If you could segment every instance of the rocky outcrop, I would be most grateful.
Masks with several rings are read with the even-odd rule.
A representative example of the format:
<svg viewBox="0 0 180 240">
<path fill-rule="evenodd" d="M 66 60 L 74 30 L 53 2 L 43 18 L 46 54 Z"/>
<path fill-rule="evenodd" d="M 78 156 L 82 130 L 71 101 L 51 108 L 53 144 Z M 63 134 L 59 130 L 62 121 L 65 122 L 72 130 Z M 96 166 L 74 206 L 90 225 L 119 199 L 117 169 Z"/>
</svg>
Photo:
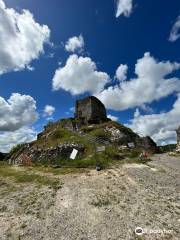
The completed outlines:
<svg viewBox="0 0 180 240">
<path fill-rule="evenodd" d="M 71 143 L 63 143 L 65 144 L 60 144 L 56 146 L 46 147 L 47 148 L 43 147 L 34 146 L 30 144 L 24 144 L 24 145 L 21 150 L 18 154 L 11 157 L 11 159 L 9 159 L 9 163 L 12 164 L 22 164 L 29 165 L 29 163 L 46 161 L 48 162 L 52 162 L 58 158 L 58 160 L 70 159 L 70 155 L 74 149 L 78 150 L 78 154 L 79 156 L 83 154 L 84 150 L 84 146 L 79 144 Z"/>
<path fill-rule="evenodd" d="M 148 136 L 144 137 L 142 137 L 137 139 L 137 147 L 139 147 L 145 150 L 146 151 L 152 150 L 150 151 L 154 152 L 158 152 L 159 150 L 155 142 Z"/>
<path fill-rule="evenodd" d="M 109 132 L 110 134 L 110 141 L 113 143 L 117 143 L 120 145 L 126 145 L 127 147 L 134 148 L 139 148 L 144 150 L 145 151 L 157 152 L 158 150 L 158 148 L 156 144 L 149 136 L 145 137 L 141 137 L 139 136 L 129 129 L 125 127 L 121 127 L 122 129 L 117 128 L 116 126 L 111 126 L 113 127 L 105 127 L 105 131 Z"/>
</svg>

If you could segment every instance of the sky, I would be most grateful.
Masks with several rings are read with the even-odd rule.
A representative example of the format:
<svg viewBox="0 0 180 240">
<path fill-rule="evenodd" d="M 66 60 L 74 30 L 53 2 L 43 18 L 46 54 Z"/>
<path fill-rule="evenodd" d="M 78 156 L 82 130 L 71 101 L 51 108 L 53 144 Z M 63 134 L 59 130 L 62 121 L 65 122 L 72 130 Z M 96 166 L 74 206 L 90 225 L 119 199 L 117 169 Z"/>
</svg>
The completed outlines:
<svg viewBox="0 0 180 240">
<path fill-rule="evenodd" d="M 180 0 L 153 0 L 149 1 L 131 0 L 60 0 L 0 0 L 0 106 L 0 152 L 7 152 L 17 144 L 32 141 L 48 122 L 73 116 L 75 101 L 86 96 L 93 95 L 99 98 L 105 105 L 109 117 L 129 127 L 142 136 L 151 136 L 158 145 L 163 145 L 176 142 L 176 130 L 180 124 L 180 59 L 179 55 L 180 45 Z"/>
</svg>

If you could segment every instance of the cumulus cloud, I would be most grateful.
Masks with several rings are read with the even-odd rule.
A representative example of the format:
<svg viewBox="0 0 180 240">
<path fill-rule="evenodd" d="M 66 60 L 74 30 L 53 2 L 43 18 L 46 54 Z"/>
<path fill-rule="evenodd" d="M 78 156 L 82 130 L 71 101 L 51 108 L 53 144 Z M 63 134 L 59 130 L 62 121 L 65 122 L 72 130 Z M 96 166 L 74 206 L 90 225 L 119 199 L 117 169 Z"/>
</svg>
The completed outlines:
<svg viewBox="0 0 180 240">
<path fill-rule="evenodd" d="M 27 95 L 22 95 L 17 93 L 13 93 L 7 101 L 4 98 L 0 97 L 0 131 L 13 131 L 17 130 L 26 125 L 31 124 L 38 119 L 38 115 L 36 111 L 36 102 L 31 96 Z"/>
<path fill-rule="evenodd" d="M 168 112 L 157 114 L 141 115 L 138 108 L 136 110 L 134 115 L 134 119 L 132 119 L 130 124 L 126 126 L 128 126 L 136 132 L 147 136 L 151 136 L 155 142 L 159 145 L 163 145 L 172 143 L 176 143 L 176 134 L 175 130 L 179 127 L 180 123 L 180 95 L 179 93 L 177 99 L 175 102 L 171 110 Z"/>
<path fill-rule="evenodd" d="M 23 10 L 19 12 L 12 8 L 7 8 L 2 0 L 0 0 L 0 41 L 1 45 L 0 50 L 0 74 L 12 71 L 16 71 L 24 69 L 25 67 L 29 68 L 29 65 L 32 60 L 39 58 L 40 54 L 44 52 L 44 43 L 49 42 L 50 33 L 50 29 L 45 25 L 41 25 L 36 22 L 32 14 L 27 10 Z"/>
<path fill-rule="evenodd" d="M 111 119 L 113 121 L 118 121 L 118 117 L 116 116 L 114 116 L 109 114 L 109 115 L 106 116 Z"/>
<path fill-rule="evenodd" d="M 116 2 L 117 6 L 116 13 L 116 18 L 122 15 L 126 16 L 124 17 L 129 17 L 132 12 L 133 8 L 133 0 L 117 0 L 117 4 Z"/>
<path fill-rule="evenodd" d="M 104 103 L 107 108 L 117 110 L 123 110 L 134 107 L 141 106 L 145 104 L 153 102 L 154 100 L 158 100 L 171 94 L 180 91 L 180 79 L 176 77 L 170 77 L 169 75 L 175 73 L 173 72 L 180 69 L 180 63 L 173 62 L 167 61 L 162 61 L 158 62 L 155 58 L 150 55 L 150 53 L 145 53 L 143 57 L 136 62 L 135 68 L 135 72 L 137 77 L 128 81 L 123 81 L 118 84 L 114 86 L 111 86 L 97 94 L 97 97 Z"/>
<path fill-rule="evenodd" d="M 147 113 L 152 113 L 150 114 L 154 113 L 154 109 L 149 106 L 145 104 L 144 104 L 140 106 L 141 110 L 142 110 Z"/>
<path fill-rule="evenodd" d="M 36 139 L 37 133 L 33 128 L 23 127 L 13 132 L 0 132 L 0 152 L 4 152 L 5 153 L 10 151 L 12 147 L 16 146 L 18 144 L 30 142 Z"/>
<path fill-rule="evenodd" d="M 71 55 L 70 55 L 64 67 L 60 67 L 57 69 L 53 78 L 52 85 L 54 90 L 64 89 L 65 91 L 69 91 L 72 95 L 83 94 L 81 93 L 89 92 L 94 94 L 100 92 L 104 87 L 107 83 L 109 79 L 109 76 L 104 72 L 97 71 L 97 68 L 95 63 L 88 57 L 83 57 L 81 56 L 79 57 L 75 54 Z"/>
<path fill-rule="evenodd" d="M 71 38 L 69 38 L 65 45 L 65 47 L 66 51 L 71 52 L 75 52 L 77 50 L 81 52 L 83 50 L 84 46 L 84 40 L 82 35 L 78 36 L 80 37 L 75 36 Z"/>
<path fill-rule="evenodd" d="M 177 18 L 175 23 L 174 24 L 170 33 L 169 41 L 174 42 L 180 38 L 180 16 L 179 14 L 178 18 Z"/>
<path fill-rule="evenodd" d="M 123 81 L 126 80 L 127 76 L 128 66 L 126 65 L 120 64 L 116 71 L 115 78 L 119 80 L 119 81 Z"/>
<path fill-rule="evenodd" d="M 52 116 L 55 111 L 55 107 L 54 107 L 50 105 L 46 105 L 44 109 L 44 115 L 45 117 L 50 116 Z"/>
</svg>

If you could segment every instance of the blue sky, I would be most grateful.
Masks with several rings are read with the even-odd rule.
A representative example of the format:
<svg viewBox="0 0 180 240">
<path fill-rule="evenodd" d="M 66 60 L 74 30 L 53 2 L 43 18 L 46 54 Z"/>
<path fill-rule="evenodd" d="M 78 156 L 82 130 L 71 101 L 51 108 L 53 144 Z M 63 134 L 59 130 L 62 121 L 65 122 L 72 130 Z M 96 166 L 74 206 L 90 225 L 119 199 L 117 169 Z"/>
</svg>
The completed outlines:
<svg viewBox="0 0 180 240">
<path fill-rule="evenodd" d="M 7 151 L 17 143 L 32 140 L 50 118 L 57 119 L 73 116 L 71 109 L 74 105 L 76 99 L 93 94 L 103 101 L 107 108 L 108 114 L 117 117 L 118 121 L 129 126 L 135 131 L 144 135 L 149 135 L 159 144 L 172 143 L 176 141 L 176 136 L 174 131 L 180 123 L 180 110 L 178 111 L 180 103 L 180 72 L 179 57 L 180 41 L 179 37 L 180 23 L 180 4 L 178 0 L 168 1 L 159 0 L 153 1 L 127 0 L 116 1 L 112 0 L 75 0 L 39 0 L 35 1 L 31 0 L 0 0 L 1 11 L 0 34 L 0 40 L 2 48 L 0 52 L 0 70 L 1 86 L 0 91 L 2 110 L 5 105 L 6 111 L 0 110 L 1 119 L 0 124 L 0 151 Z M 33 19 L 22 9 L 27 9 L 34 17 Z M 12 101 L 8 101 L 13 93 L 18 93 Z M 17 106 L 19 102 L 23 103 L 20 110 Z M 69 40 L 70 50 L 65 49 Z M 46 104 L 53 107 L 45 110 Z M 115 73 L 120 65 L 119 75 Z M 53 86 L 53 80 L 56 84 L 56 90 Z M 13 27 L 16 32 L 10 33 Z M 122 1 L 124 1 L 124 8 L 122 8 Z M 75 45 L 78 41 L 79 47 Z M 30 117 L 25 117 L 29 113 Z M 16 12 L 20 15 L 15 16 Z"/>
</svg>

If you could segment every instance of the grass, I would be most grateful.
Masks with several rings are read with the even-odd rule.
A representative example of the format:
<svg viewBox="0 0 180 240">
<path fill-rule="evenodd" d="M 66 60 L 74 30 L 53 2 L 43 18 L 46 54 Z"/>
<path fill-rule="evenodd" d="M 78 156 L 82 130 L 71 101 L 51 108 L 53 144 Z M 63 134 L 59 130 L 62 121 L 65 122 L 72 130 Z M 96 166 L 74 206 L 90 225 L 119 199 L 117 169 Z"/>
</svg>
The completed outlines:
<svg viewBox="0 0 180 240">
<path fill-rule="evenodd" d="M 49 186 L 54 189 L 58 189 L 60 186 L 59 180 L 55 178 L 51 178 L 47 176 L 43 176 L 35 173 L 32 171 L 28 171 L 31 169 L 27 167 L 22 170 L 20 167 L 17 171 L 17 168 L 15 168 L 6 164 L 2 164 L 1 162 L 0 169 L 0 177 L 4 177 L 13 178 L 14 181 L 18 183 L 34 183 L 38 185 L 39 186 Z"/>
<path fill-rule="evenodd" d="M 163 153 L 170 152 L 174 151 L 176 148 L 176 144 L 168 144 L 170 145 L 161 146 L 159 147 L 161 152 Z"/>
<path fill-rule="evenodd" d="M 70 131 L 67 130 L 62 128 L 60 128 L 58 129 L 53 132 L 52 138 L 55 139 L 65 139 L 65 140 L 72 136 L 72 133 L 71 135 Z"/>
<path fill-rule="evenodd" d="M 105 130 L 106 127 L 111 128 L 115 128 L 119 129 L 122 133 L 127 133 L 131 136 L 133 140 L 136 136 L 132 131 L 132 130 L 118 123 L 112 121 L 99 124 L 94 124 L 80 127 L 81 133 L 74 131 L 74 132 L 63 128 L 64 124 L 68 123 L 69 120 L 65 119 L 53 124 L 50 124 L 49 128 L 45 130 L 45 134 L 50 133 L 46 139 L 42 138 L 38 139 L 33 145 L 47 148 L 52 146 L 56 146 L 63 143 L 72 143 L 81 145 L 84 147 L 84 151 L 74 160 L 66 159 L 61 159 L 64 157 L 53 159 L 41 159 L 40 164 L 47 167 L 53 164 L 57 164 L 67 168 L 95 168 L 97 163 L 101 165 L 103 169 L 119 162 L 126 158 L 130 158 L 136 162 L 141 162 L 137 159 L 141 151 L 132 149 L 130 150 L 121 152 L 118 148 L 118 146 L 108 144 L 104 152 L 96 153 L 97 146 L 101 146 L 103 140 L 107 142 L 110 138 L 111 133 Z M 63 173 L 69 170 L 56 170 L 57 174 Z M 71 121 L 75 121 L 73 118 Z"/>
<path fill-rule="evenodd" d="M 67 119 L 61 119 L 61 121 L 59 121 L 53 124 L 51 122 L 48 129 L 47 127 L 44 133 L 44 134 L 48 134 L 48 138 L 46 139 L 45 139 L 41 137 L 36 141 L 33 144 L 37 146 L 44 146 L 44 144 L 48 147 L 55 146 L 60 143 L 68 142 L 81 143 L 85 144 L 85 147 L 91 148 L 93 144 L 88 141 L 87 139 L 87 135 L 90 137 L 102 138 L 107 139 L 110 137 L 110 133 L 104 130 L 106 127 L 113 128 L 111 127 L 115 127 L 118 129 L 123 133 L 128 133 L 131 137 L 133 140 L 136 136 L 132 130 L 116 122 L 111 121 L 100 124 L 95 124 L 82 126 L 80 129 L 83 134 L 82 135 L 77 132 L 70 131 L 64 128 L 64 125 L 67 125 L 65 124 L 71 121 Z M 70 120 L 74 123 L 78 120 L 72 119 Z"/>
<path fill-rule="evenodd" d="M 90 132 L 90 135 L 94 136 L 92 137 L 103 138 L 109 138 L 110 137 L 110 133 L 105 132 L 104 129 L 100 128 L 99 129 L 95 129 Z"/>
<path fill-rule="evenodd" d="M 46 174 L 46 173 L 50 173 L 54 175 L 61 175 L 72 174 L 76 174 L 81 173 L 88 172 L 88 169 L 79 168 L 71 167 L 65 167 L 57 168 L 53 168 L 49 166 L 45 167 L 40 166 L 36 167 L 31 167 L 36 169 L 36 171 L 42 172 Z"/>
</svg>

